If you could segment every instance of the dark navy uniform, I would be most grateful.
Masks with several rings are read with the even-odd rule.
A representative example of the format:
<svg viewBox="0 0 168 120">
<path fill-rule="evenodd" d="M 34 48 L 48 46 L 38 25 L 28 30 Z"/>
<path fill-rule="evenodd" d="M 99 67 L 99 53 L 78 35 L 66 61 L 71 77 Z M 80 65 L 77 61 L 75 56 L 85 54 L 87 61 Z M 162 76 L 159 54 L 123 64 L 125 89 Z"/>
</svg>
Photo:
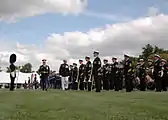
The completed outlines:
<svg viewBox="0 0 168 120">
<path fill-rule="evenodd" d="M 92 65 L 90 61 L 87 61 L 87 62 L 85 66 L 85 90 L 91 91 L 92 87 L 92 80 L 91 76 L 92 72 L 91 74 L 92 69 Z M 88 58 L 89 58 L 89 57 L 88 56 Z"/>
<path fill-rule="evenodd" d="M 47 65 L 41 65 L 39 69 L 39 72 L 41 76 L 40 75 L 41 79 L 42 85 L 42 90 L 47 90 L 48 79 L 50 72 L 50 67 Z"/>
<path fill-rule="evenodd" d="M 123 88 L 123 74 L 124 76 L 123 65 L 121 61 L 118 66 L 117 81 L 118 79 L 119 85 L 119 90 L 122 90 Z"/>
<path fill-rule="evenodd" d="M 119 73 L 118 62 L 114 62 L 112 65 L 112 76 L 113 78 L 115 91 L 119 91 L 120 87 L 120 82 L 117 78 L 117 74 L 119 74 L 118 71 Z"/>
<path fill-rule="evenodd" d="M 110 73 L 109 69 L 110 65 L 107 63 L 108 64 L 104 64 L 102 68 L 103 70 L 103 78 L 102 76 L 103 84 L 103 89 L 105 90 L 109 90 L 109 83 Z M 104 62 L 106 61 L 108 60 L 104 60 Z"/>
<path fill-rule="evenodd" d="M 154 61 L 154 70 L 153 74 L 155 82 L 156 88 L 156 92 L 161 92 L 162 88 L 162 79 L 161 81 L 162 73 L 162 66 L 161 62 L 160 57 L 159 55 L 155 55 L 155 57 L 158 57 L 158 59 Z"/>
<path fill-rule="evenodd" d="M 113 72 L 112 74 L 113 70 L 113 64 L 109 64 L 109 75 L 110 73 L 109 80 L 109 89 L 112 90 L 114 89 L 114 85 Z"/>
<path fill-rule="evenodd" d="M 101 61 L 99 57 L 97 56 L 96 56 L 93 62 L 93 75 L 95 83 L 96 92 L 100 92 L 101 90 Z M 94 54 L 98 54 L 100 53 L 95 51 Z"/>
<path fill-rule="evenodd" d="M 73 63 L 74 67 L 72 73 L 72 89 L 74 90 L 78 90 L 78 79 L 77 81 L 78 71 L 77 64 L 75 63 Z"/>
<path fill-rule="evenodd" d="M 133 70 L 132 61 L 130 60 L 128 55 L 123 55 L 126 57 L 128 57 L 128 59 L 124 61 L 124 70 L 125 84 L 126 92 L 131 92 L 133 89 L 133 80 L 134 76 L 132 75 L 134 75 Z"/>
<path fill-rule="evenodd" d="M 162 82 L 162 89 L 163 91 L 167 91 L 167 84 L 168 78 L 167 80 L 168 76 L 167 78 L 168 74 L 167 63 L 166 65 L 167 61 L 163 59 L 162 60 L 162 64 L 163 62 L 162 67 L 163 71 Z"/>
<path fill-rule="evenodd" d="M 79 81 L 78 85 L 79 83 L 79 88 L 80 90 L 84 90 L 84 86 L 85 84 L 84 80 L 85 76 L 85 65 L 83 64 L 82 63 L 79 67 L 79 76 L 78 77 Z M 80 59 L 80 61 L 81 61 L 81 60 Z M 82 60 L 82 62 L 83 62 L 83 61 Z"/>
<path fill-rule="evenodd" d="M 69 84 L 68 89 L 72 89 L 72 83 L 73 77 L 72 79 L 73 73 L 73 65 L 70 65 L 69 75 L 68 82 L 69 80 Z"/>
<path fill-rule="evenodd" d="M 68 77 L 70 73 L 69 69 L 69 65 L 67 64 L 63 64 L 65 63 L 61 64 L 59 71 L 59 74 L 63 77 Z"/>
<path fill-rule="evenodd" d="M 141 65 L 140 63 L 139 70 L 139 75 L 138 76 L 140 80 L 140 89 L 141 91 L 145 91 L 146 89 L 146 80 L 145 82 L 146 76 L 146 68 L 144 63 L 142 63 Z M 143 62 L 142 59 L 141 62 Z"/>
<path fill-rule="evenodd" d="M 69 77 L 70 73 L 69 69 L 69 65 L 68 65 L 66 60 L 63 60 L 64 63 L 60 65 L 59 73 L 61 76 L 61 82 L 62 90 L 68 90 L 69 86 L 68 88 L 69 84 Z"/>
</svg>

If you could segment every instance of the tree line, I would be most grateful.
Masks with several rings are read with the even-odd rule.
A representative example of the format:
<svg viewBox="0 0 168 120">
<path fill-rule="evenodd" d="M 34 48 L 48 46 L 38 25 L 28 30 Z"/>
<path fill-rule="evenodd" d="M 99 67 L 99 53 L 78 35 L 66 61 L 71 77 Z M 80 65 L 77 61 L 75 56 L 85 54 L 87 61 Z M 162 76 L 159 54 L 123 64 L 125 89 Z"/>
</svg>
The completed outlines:
<svg viewBox="0 0 168 120">
<path fill-rule="evenodd" d="M 20 70 L 20 72 L 25 73 L 32 73 L 33 72 L 32 69 L 32 64 L 31 63 L 27 63 L 22 66 L 16 66 L 16 70 Z M 5 71 L 9 73 L 10 72 L 10 68 L 8 67 L 7 66 L 7 71 Z"/>
</svg>

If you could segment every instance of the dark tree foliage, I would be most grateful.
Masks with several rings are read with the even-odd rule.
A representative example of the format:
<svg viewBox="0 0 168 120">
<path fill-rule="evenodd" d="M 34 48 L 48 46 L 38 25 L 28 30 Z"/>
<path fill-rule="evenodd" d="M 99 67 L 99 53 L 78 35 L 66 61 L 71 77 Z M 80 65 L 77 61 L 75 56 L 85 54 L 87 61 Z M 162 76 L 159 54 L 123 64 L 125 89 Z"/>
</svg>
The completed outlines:
<svg viewBox="0 0 168 120">
<path fill-rule="evenodd" d="M 27 73 L 31 73 L 32 71 L 32 64 L 30 63 L 28 63 L 26 64 L 21 67 L 20 72 Z"/>
</svg>

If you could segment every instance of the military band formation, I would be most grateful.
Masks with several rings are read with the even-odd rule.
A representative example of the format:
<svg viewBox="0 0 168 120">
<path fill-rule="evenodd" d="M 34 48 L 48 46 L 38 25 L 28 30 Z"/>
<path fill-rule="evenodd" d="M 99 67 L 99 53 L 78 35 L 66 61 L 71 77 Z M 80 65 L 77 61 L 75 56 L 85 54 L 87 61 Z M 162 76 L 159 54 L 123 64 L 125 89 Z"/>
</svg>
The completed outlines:
<svg viewBox="0 0 168 120">
<path fill-rule="evenodd" d="M 125 92 L 130 92 L 134 90 L 135 88 L 141 91 L 146 91 L 147 89 L 151 90 L 155 90 L 156 92 L 167 91 L 168 69 L 168 65 L 166 60 L 162 59 L 159 55 L 155 54 L 154 60 L 149 59 L 146 65 L 144 59 L 139 59 L 138 63 L 137 63 L 136 67 L 133 67 L 133 63 L 130 58 L 130 56 L 125 54 L 124 56 L 124 60 L 122 62 L 118 62 L 116 57 L 112 57 L 112 63 L 111 63 L 106 59 L 103 60 L 103 65 L 102 63 L 98 51 L 94 51 L 93 56 L 94 54 L 94 58 L 93 63 L 90 61 L 90 57 L 89 56 L 85 56 L 86 64 L 84 64 L 82 59 L 78 60 L 80 65 L 78 68 L 77 63 L 73 63 L 73 65 L 68 65 L 67 61 L 63 59 L 63 64 L 60 65 L 59 74 L 61 77 L 61 84 L 62 90 L 67 90 L 71 89 L 72 90 L 91 91 L 95 90 L 95 92 L 101 92 L 101 90 L 103 90 L 107 91 L 112 90 L 119 91 L 124 89 L 127 91 Z M 43 60 L 43 65 L 40 66 L 39 72 L 41 75 L 41 79 L 43 84 L 42 86 L 42 90 L 47 90 L 46 83 L 50 70 L 49 66 L 47 65 L 46 64 L 46 60 Z"/>
</svg>

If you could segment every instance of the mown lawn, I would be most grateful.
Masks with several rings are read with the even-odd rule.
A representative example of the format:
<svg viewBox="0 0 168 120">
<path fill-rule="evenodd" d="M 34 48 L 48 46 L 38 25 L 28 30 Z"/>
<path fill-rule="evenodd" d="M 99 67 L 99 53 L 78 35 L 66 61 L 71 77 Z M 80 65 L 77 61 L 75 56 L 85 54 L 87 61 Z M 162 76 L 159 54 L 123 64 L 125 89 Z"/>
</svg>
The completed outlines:
<svg viewBox="0 0 168 120">
<path fill-rule="evenodd" d="M 35 91 L 29 91 L 19 90 L 12 92 L 5 90 L 0 90 L 0 120 L 168 120 L 168 93 L 166 92 L 161 93 L 149 92 L 134 92 L 130 93 L 120 92 L 107 92 L 97 93 L 93 92 L 89 93 L 90 92 L 68 91 L 64 92 L 56 90 L 50 90 L 46 92 L 40 91 L 41 90 Z"/>
</svg>

